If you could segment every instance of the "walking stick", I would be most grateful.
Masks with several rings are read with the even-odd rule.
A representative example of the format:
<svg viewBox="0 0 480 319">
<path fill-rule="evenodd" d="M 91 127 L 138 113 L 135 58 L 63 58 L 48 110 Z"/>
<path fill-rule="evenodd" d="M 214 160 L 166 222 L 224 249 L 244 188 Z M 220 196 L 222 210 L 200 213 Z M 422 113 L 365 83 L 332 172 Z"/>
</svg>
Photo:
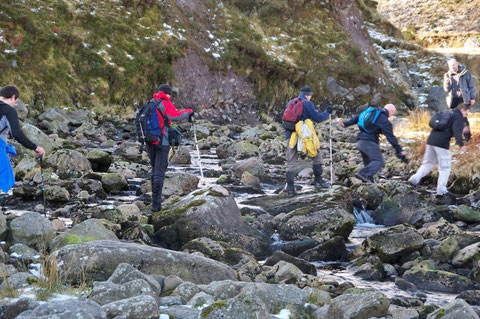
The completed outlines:
<svg viewBox="0 0 480 319">
<path fill-rule="evenodd" d="M 200 171 L 201 175 L 201 185 L 205 185 L 204 178 L 202 164 L 199 150 L 197 138 L 196 133 L 196 126 L 194 120 L 193 122 L 194 140 L 196 148 L 198 160 L 199 162 Z"/>
<path fill-rule="evenodd" d="M 44 180 L 43 163 L 43 156 L 42 154 L 39 158 L 40 165 L 41 171 L 41 189 L 43 200 L 43 211 L 45 218 L 46 216 L 46 206 L 45 191 Z"/>
<path fill-rule="evenodd" d="M 333 168 L 332 149 L 332 122 L 331 124 L 332 118 L 330 113 L 329 115 L 329 133 L 330 141 L 329 139 L 330 149 L 330 187 L 332 187 L 333 183 Z"/>
</svg>

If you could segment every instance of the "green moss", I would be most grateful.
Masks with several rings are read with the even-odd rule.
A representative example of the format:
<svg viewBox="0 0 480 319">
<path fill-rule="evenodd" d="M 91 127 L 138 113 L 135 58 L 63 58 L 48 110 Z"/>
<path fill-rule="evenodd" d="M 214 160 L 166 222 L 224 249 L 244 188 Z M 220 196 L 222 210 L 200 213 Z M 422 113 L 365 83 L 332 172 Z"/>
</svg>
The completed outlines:
<svg viewBox="0 0 480 319">
<path fill-rule="evenodd" d="M 205 318 L 209 316 L 211 312 L 217 309 L 221 309 L 227 306 L 227 301 L 223 300 L 219 300 L 221 301 L 217 301 L 212 305 L 206 308 L 202 311 L 201 316 L 203 318 Z"/>
<path fill-rule="evenodd" d="M 180 215 L 184 213 L 190 209 L 190 208 L 200 206 L 206 203 L 206 200 L 204 199 L 200 199 L 198 200 L 194 200 L 190 202 L 187 206 L 175 209 L 173 212 L 174 215 Z"/>
<path fill-rule="evenodd" d="M 69 245 L 79 244 L 95 240 L 96 238 L 93 236 L 80 236 L 72 234 L 68 234 L 70 235 L 67 235 L 61 239 L 59 246 L 62 247 Z"/>
<path fill-rule="evenodd" d="M 220 197 L 225 197 L 225 195 L 220 192 L 215 191 L 211 190 L 208 193 L 209 196 Z"/>
<path fill-rule="evenodd" d="M 435 315 L 435 319 L 439 319 L 444 317 L 446 313 L 446 310 L 444 309 L 440 309 Z"/>
<path fill-rule="evenodd" d="M 205 190 L 201 190 L 192 194 L 195 196 L 198 196 L 203 194 L 207 192 L 209 190 L 207 189 L 203 189 Z"/>
</svg>

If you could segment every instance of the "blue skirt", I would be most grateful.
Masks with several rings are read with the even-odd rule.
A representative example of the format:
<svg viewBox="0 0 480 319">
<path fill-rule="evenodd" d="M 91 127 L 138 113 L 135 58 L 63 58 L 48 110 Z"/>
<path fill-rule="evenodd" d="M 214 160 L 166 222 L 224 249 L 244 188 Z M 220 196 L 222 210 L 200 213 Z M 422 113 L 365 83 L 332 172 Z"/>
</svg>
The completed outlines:
<svg viewBox="0 0 480 319">
<path fill-rule="evenodd" d="M 11 165 L 10 160 L 7 154 L 6 149 L 6 144 L 4 140 L 0 139 L 0 190 L 6 193 L 12 188 L 15 182 L 14 174 Z"/>
</svg>

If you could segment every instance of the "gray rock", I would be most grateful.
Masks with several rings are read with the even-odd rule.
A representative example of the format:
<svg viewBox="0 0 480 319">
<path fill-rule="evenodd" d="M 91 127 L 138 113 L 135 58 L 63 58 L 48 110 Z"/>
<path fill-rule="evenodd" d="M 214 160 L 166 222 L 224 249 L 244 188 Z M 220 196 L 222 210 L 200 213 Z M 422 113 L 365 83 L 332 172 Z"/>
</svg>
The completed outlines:
<svg viewBox="0 0 480 319">
<path fill-rule="evenodd" d="M 44 133 L 39 129 L 30 124 L 26 123 L 22 126 L 22 130 L 27 137 L 33 142 L 38 145 L 44 148 L 46 154 L 52 154 L 54 150 L 58 149 L 60 146 L 53 141 L 49 136 Z M 17 147 L 17 152 L 19 149 Z"/>
<path fill-rule="evenodd" d="M 104 151 L 98 150 L 90 150 L 92 151 L 88 152 L 86 156 L 92 165 L 92 169 L 102 171 L 107 171 L 112 162 L 112 156 L 108 153 Z"/>
<path fill-rule="evenodd" d="M 182 297 L 178 296 L 166 296 L 164 297 L 160 297 L 158 301 L 159 307 L 168 307 L 176 305 L 183 305 L 185 304 L 185 300 Z"/>
<path fill-rule="evenodd" d="M 84 275 L 87 281 L 103 281 L 108 279 L 120 263 L 128 263 L 134 265 L 139 265 L 138 270 L 146 274 L 169 275 L 174 274 L 185 280 L 195 283 L 205 283 L 217 280 L 236 279 L 235 271 L 226 265 L 200 256 L 196 256 L 181 252 L 130 243 L 111 241 L 94 241 L 75 245 L 65 246 L 54 253 L 59 270 L 59 274 L 69 280 L 78 280 Z"/>
<path fill-rule="evenodd" d="M 375 291 L 366 292 L 355 294 L 345 294 L 335 298 L 331 301 L 326 319 L 345 319 L 381 317 L 388 315 L 388 311 L 390 304 L 389 299 L 382 293 Z"/>
<path fill-rule="evenodd" d="M 463 232 L 455 225 L 450 223 L 442 217 L 437 222 L 426 224 L 418 232 L 423 235 L 424 238 L 434 239 L 438 240 L 442 240 L 448 236 L 453 236 L 461 234 Z"/>
<path fill-rule="evenodd" d="M 56 107 L 54 107 L 41 114 L 38 118 L 39 122 L 40 120 L 39 126 L 43 129 L 47 131 L 47 133 L 58 133 L 69 134 L 69 129 L 68 125 L 70 121 L 62 110 Z"/>
<path fill-rule="evenodd" d="M 167 308 L 161 309 L 159 310 L 159 314 L 164 314 L 169 316 L 169 318 L 187 319 L 192 318 L 200 318 L 200 315 L 201 311 L 196 308 L 187 307 L 182 305 L 172 305 L 174 306 L 170 306 Z"/>
<path fill-rule="evenodd" d="M 421 262 L 407 271 L 403 275 L 403 279 L 415 284 L 416 288 L 434 291 L 453 293 L 458 293 L 465 290 L 473 289 L 472 282 L 467 278 L 463 276 L 449 272 L 435 269 L 433 262 L 427 260 Z"/>
<path fill-rule="evenodd" d="M 70 199 L 70 194 L 67 189 L 57 185 L 52 185 L 54 186 L 47 186 L 45 192 L 45 197 L 47 201 L 58 202 L 68 202 Z"/>
<path fill-rule="evenodd" d="M 257 176 L 261 175 L 265 173 L 264 164 L 261 158 L 250 158 L 249 159 L 243 160 L 236 163 L 232 166 L 232 170 L 233 170 L 236 177 L 240 178 L 244 172 L 248 172 L 255 176 Z"/>
<path fill-rule="evenodd" d="M 40 259 L 40 255 L 39 252 L 32 248 L 24 244 L 18 243 L 10 247 L 9 252 L 10 250 L 10 257 L 19 260 L 26 262 L 34 261 L 38 261 Z"/>
<path fill-rule="evenodd" d="M 358 98 L 358 97 L 362 97 L 369 94 L 370 92 L 370 86 L 367 84 L 356 87 L 356 88 L 353 89 L 353 95 Z"/>
<path fill-rule="evenodd" d="M 201 318 L 214 319 L 271 319 L 267 305 L 262 301 L 260 297 L 251 292 L 245 292 L 233 299 L 216 301 L 213 305 L 203 309 L 201 313 Z"/>
<path fill-rule="evenodd" d="M 22 243 L 33 247 L 42 248 L 46 248 L 48 244 L 54 235 L 54 230 L 50 221 L 46 218 L 38 213 L 32 212 L 27 212 L 13 220 L 10 224 L 10 235 L 15 243 Z"/>
<path fill-rule="evenodd" d="M 308 261 L 341 261 L 346 259 L 347 255 L 347 251 L 344 238 L 340 236 L 336 236 L 331 239 L 327 240 L 319 245 L 300 254 L 298 258 L 304 259 Z"/>
<path fill-rule="evenodd" d="M 108 281 L 118 284 L 124 284 L 136 279 L 141 279 L 148 283 L 157 296 L 162 292 L 162 288 L 159 282 L 152 277 L 141 272 L 135 268 L 131 265 L 126 263 L 120 263 L 114 272 L 110 277 Z"/>
<path fill-rule="evenodd" d="M 9 277 L 0 285 L 0 289 L 5 289 L 8 287 L 15 289 L 23 288 L 28 286 L 32 283 L 36 281 L 37 279 L 36 277 L 29 273 L 23 272 L 18 272 L 20 273 L 15 273 L 13 274 Z"/>
<path fill-rule="evenodd" d="M 303 257 L 296 258 L 283 252 L 279 251 L 275 251 L 265 262 L 264 265 L 267 266 L 273 266 L 276 264 L 280 261 L 284 261 L 293 264 L 297 267 L 304 273 L 310 274 L 316 276 L 317 272 L 315 266 L 314 266 L 310 263 L 302 259 Z"/>
<path fill-rule="evenodd" d="M 215 302 L 214 297 L 204 292 L 200 292 L 196 294 L 188 301 L 188 305 L 192 306 L 193 307 L 203 307 L 212 305 Z"/>
<path fill-rule="evenodd" d="M 327 88 L 327 89 L 332 95 L 336 97 L 336 96 L 345 97 L 349 94 L 348 90 L 344 88 L 337 84 L 336 80 L 332 77 L 330 75 L 327 79 L 327 84 L 326 82 Z"/>
<path fill-rule="evenodd" d="M 200 292 L 200 288 L 196 285 L 189 282 L 184 282 L 175 288 L 175 289 L 172 293 L 172 295 L 181 297 L 185 300 L 188 301 L 195 295 Z"/>
<path fill-rule="evenodd" d="M 18 272 L 14 265 L 8 264 L 9 265 L 1 263 L 0 263 L 0 282 L 3 282 L 4 278 L 8 277 Z"/>
<path fill-rule="evenodd" d="M 0 214 L 0 239 L 3 239 L 5 234 L 7 230 L 7 224 L 6 219 L 4 213 Z"/>
<path fill-rule="evenodd" d="M 220 281 L 212 282 L 207 285 L 199 285 L 200 289 L 210 295 L 213 295 L 215 300 L 220 300 L 218 299 L 224 300 L 232 298 L 238 295 L 243 288 L 250 284 L 246 282 L 238 282 L 229 280 Z"/>
<path fill-rule="evenodd" d="M 93 172 L 92 171 L 91 165 L 87 158 L 78 151 L 65 149 L 64 150 L 60 150 L 50 154 L 47 158 L 47 163 L 50 167 L 54 168 L 56 172 L 61 179 L 77 178 L 87 173 Z"/>
<path fill-rule="evenodd" d="M 311 303 L 312 303 L 319 307 L 321 307 L 325 305 L 327 305 L 331 302 L 331 298 L 329 293 L 325 291 L 306 286 L 308 287 L 303 288 L 303 290 L 306 294 L 310 304 Z"/>
<path fill-rule="evenodd" d="M 259 156 L 260 152 L 260 150 L 257 146 L 252 144 L 248 142 L 242 141 L 243 142 L 238 142 L 233 145 L 233 156 L 237 159 L 245 159 Z"/>
<path fill-rule="evenodd" d="M 280 283 L 291 284 L 298 283 L 303 276 L 303 272 L 297 267 L 293 264 L 284 261 L 280 261 L 272 267 L 265 275 L 269 278 L 273 278 L 274 281 Z"/>
<path fill-rule="evenodd" d="M 260 179 L 249 172 L 244 172 L 241 177 L 240 180 L 241 184 L 248 187 L 256 188 L 260 188 Z"/>
<path fill-rule="evenodd" d="M 365 280 L 383 280 L 383 268 L 381 260 L 375 256 L 367 256 L 356 259 L 351 262 L 347 267 L 348 271 L 361 278 Z"/>
<path fill-rule="evenodd" d="M 367 238 L 355 251 L 355 256 L 363 256 L 367 254 L 375 254 L 384 262 L 389 262 L 394 261 L 398 258 L 409 255 L 409 254 L 422 248 L 424 244 L 424 238 L 414 229 L 403 225 L 399 225 L 377 233 Z"/>
<path fill-rule="evenodd" d="M 61 234 L 53 239 L 51 246 L 51 250 L 56 250 L 67 245 L 77 244 L 90 241 L 97 240 L 118 240 L 115 234 L 110 230 L 106 229 L 103 223 L 98 219 L 92 218 L 78 224 L 73 227 L 67 232 Z"/>
<path fill-rule="evenodd" d="M 36 308 L 39 304 L 38 302 L 31 299 L 31 298 L 24 297 L 19 299 L 12 302 L 7 300 L 0 302 L 0 318 L 5 319 L 14 319 L 23 312 Z"/>
<path fill-rule="evenodd" d="M 127 219 L 125 215 L 118 209 L 113 205 L 99 205 L 88 210 L 88 214 L 89 212 L 93 218 L 100 219 L 105 219 L 113 223 L 118 224 L 127 221 Z"/>
<path fill-rule="evenodd" d="M 70 299 L 66 300 L 51 301 L 41 304 L 33 310 L 24 312 L 17 317 L 17 319 L 50 319 L 54 318 L 59 319 L 69 319 L 73 318 L 80 319 L 106 319 L 107 315 L 101 306 L 90 300 L 85 300 Z"/>
<path fill-rule="evenodd" d="M 457 299 L 461 299 L 465 300 L 468 304 L 478 306 L 480 305 L 480 290 L 468 290 L 460 293 L 456 298 Z"/>
<path fill-rule="evenodd" d="M 21 99 L 20 98 L 14 106 L 15 110 L 16 109 L 18 116 L 21 121 L 24 121 L 27 117 L 28 113 L 28 109 Z"/>
<path fill-rule="evenodd" d="M 148 295 L 141 295 L 143 296 L 132 297 L 132 298 L 115 301 L 105 305 L 101 308 L 107 313 L 107 317 L 111 318 L 122 315 L 129 319 L 134 319 L 143 318 L 147 319 L 154 318 L 158 318 L 159 316 L 157 303 L 153 297 Z"/>
<path fill-rule="evenodd" d="M 181 146 L 176 149 L 172 157 L 171 155 L 170 161 L 171 163 L 178 164 L 191 164 L 191 158 L 189 150 L 185 147 Z"/>
<path fill-rule="evenodd" d="M 427 104 L 430 109 L 436 112 L 446 110 L 448 109 L 446 101 L 446 94 L 441 86 L 432 86 L 429 91 L 426 101 Z"/>
<path fill-rule="evenodd" d="M 480 242 L 468 246 L 462 249 L 453 257 L 452 264 L 456 266 L 471 266 L 472 261 L 478 261 L 480 258 Z"/>
<path fill-rule="evenodd" d="M 167 173 L 164 182 L 163 195 L 167 197 L 174 195 L 182 196 L 187 194 L 196 189 L 198 185 L 199 179 L 197 176 L 191 174 L 177 173 Z"/>
<path fill-rule="evenodd" d="M 154 225 L 156 233 L 156 239 L 161 242 L 167 247 L 173 249 L 179 249 L 184 245 L 196 238 L 204 237 L 208 237 L 214 240 L 218 240 L 228 242 L 230 246 L 244 249 L 251 252 L 256 255 L 266 255 L 270 248 L 269 245 L 270 239 L 266 236 L 248 226 L 243 219 L 241 215 L 238 207 L 231 193 L 226 189 L 220 186 L 214 186 L 207 189 L 192 192 L 170 207 L 168 212 L 161 212 L 152 216 L 152 224 Z"/>
<path fill-rule="evenodd" d="M 103 306 L 104 305 L 117 301 L 134 297 L 147 295 L 152 297 L 155 301 L 157 294 L 144 279 L 136 279 L 123 284 L 112 284 L 111 282 L 107 282 L 107 284 L 103 285 L 100 283 L 95 283 L 94 288 L 88 298 Z"/>
<path fill-rule="evenodd" d="M 480 318 L 475 312 L 470 305 L 467 304 L 464 300 L 460 299 L 455 299 L 457 300 L 452 301 L 445 306 L 443 306 L 427 316 L 427 319 L 434 319 L 438 318 L 447 319 L 460 319 L 458 318 L 467 319 L 476 319 Z"/>
<path fill-rule="evenodd" d="M 165 278 L 164 283 L 163 292 L 170 292 L 172 291 L 181 284 L 183 283 L 183 280 L 179 277 L 175 275 L 169 275 Z"/>
<path fill-rule="evenodd" d="M 394 305 L 390 305 L 389 310 L 390 315 L 394 318 L 397 319 L 418 319 L 419 317 L 419 313 L 414 309 L 408 309 L 401 307 L 396 306 Z"/>
<path fill-rule="evenodd" d="M 115 191 L 117 191 L 125 189 L 128 187 L 128 183 L 126 178 L 124 175 L 117 173 L 108 173 L 104 175 L 103 175 L 101 180 L 103 188 L 108 192 Z"/>
</svg>

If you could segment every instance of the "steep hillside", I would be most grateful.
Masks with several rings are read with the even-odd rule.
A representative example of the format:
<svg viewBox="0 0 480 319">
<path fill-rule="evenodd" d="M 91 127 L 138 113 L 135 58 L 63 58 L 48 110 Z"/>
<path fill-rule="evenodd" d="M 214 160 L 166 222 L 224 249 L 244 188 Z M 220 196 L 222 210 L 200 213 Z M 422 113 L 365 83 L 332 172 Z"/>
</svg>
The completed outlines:
<svg viewBox="0 0 480 319">
<path fill-rule="evenodd" d="M 398 95 L 378 61 L 378 57 L 370 43 L 358 10 L 352 0 L 315 1 L 291 0 L 270 1 L 266 0 L 173 0 L 169 1 L 137 0 L 31 0 L 19 1 L 11 0 L 0 2 L 0 84 L 14 83 L 21 88 L 23 100 L 39 111 L 54 106 L 86 107 L 99 112 L 122 113 L 125 107 L 144 100 L 163 82 L 169 82 L 180 89 L 179 104 L 238 111 L 242 107 L 271 110 L 275 106 L 283 105 L 287 99 L 293 96 L 301 85 L 307 84 L 313 87 L 318 99 L 352 106 L 366 103 L 375 93 L 382 93 L 385 99 Z M 366 95 L 338 94 L 334 89 L 339 86 L 351 90 L 365 84 L 370 85 Z"/>
</svg>

